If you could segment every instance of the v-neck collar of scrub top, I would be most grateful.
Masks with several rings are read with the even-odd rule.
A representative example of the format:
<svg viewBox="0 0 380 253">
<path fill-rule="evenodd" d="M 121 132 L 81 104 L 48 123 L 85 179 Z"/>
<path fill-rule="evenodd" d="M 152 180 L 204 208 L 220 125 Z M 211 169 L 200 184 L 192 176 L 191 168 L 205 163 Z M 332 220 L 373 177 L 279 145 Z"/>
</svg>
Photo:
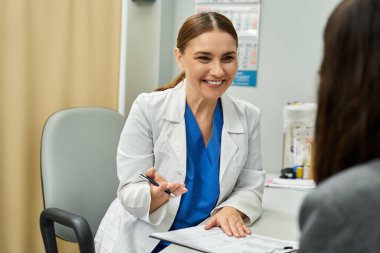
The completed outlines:
<svg viewBox="0 0 380 253">
<path fill-rule="evenodd" d="M 189 122 L 186 122 L 186 125 L 190 125 L 191 127 L 192 134 L 194 138 L 188 139 L 189 144 L 193 147 L 200 152 L 203 148 L 207 155 L 208 161 L 212 167 L 219 158 L 221 141 L 221 132 L 223 124 L 223 120 L 221 104 L 220 100 L 218 100 L 217 104 L 213 113 L 212 133 L 209 140 L 208 145 L 205 144 L 201 130 L 189 105 L 186 102 L 186 106 L 185 113 L 186 121 L 189 120 Z"/>
</svg>

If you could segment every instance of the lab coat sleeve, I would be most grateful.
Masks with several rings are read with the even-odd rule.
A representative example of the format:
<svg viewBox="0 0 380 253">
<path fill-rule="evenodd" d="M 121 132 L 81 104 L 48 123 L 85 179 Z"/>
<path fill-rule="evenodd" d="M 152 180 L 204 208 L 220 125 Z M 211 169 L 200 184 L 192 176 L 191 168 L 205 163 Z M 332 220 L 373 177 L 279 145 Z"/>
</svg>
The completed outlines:
<svg viewBox="0 0 380 253">
<path fill-rule="evenodd" d="M 148 104 L 143 95 L 140 95 L 133 104 L 120 138 L 117 154 L 117 172 L 120 183 L 117 194 L 122 205 L 128 212 L 144 221 L 154 225 L 160 224 L 164 217 L 167 209 L 166 203 L 154 212 L 149 214 L 151 198 L 150 189 L 149 185 L 138 176 L 140 172 L 144 173 L 148 168 L 153 167 L 154 162 L 153 145 L 152 130 Z"/>
</svg>

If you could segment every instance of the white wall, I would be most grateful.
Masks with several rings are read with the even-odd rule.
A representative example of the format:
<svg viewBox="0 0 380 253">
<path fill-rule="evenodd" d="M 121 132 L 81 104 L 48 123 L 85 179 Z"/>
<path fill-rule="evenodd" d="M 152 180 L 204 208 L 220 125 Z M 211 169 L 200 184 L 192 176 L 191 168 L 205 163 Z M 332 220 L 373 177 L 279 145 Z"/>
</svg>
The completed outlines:
<svg viewBox="0 0 380 253">
<path fill-rule="evenodd" d="M 258 81 L 257 88 L 239 87 L 231 87 L 230 94 L 251 102 L 259 107 L 262 112 L 261 128 L 262 132 L 262 146 L 264 169 L 273 172 L 279 172 L 282 166 L 283 124 L 282 108 L 289 101 L 315 102 L 318 79 L 318 71 L 323 49 L 323 30 L 327 19 L 332 10 L 338 2 L 338 0 L 262 0 L 258 68 Z"/>
<path fill-rule="evenodd" d="M 121 60 L 121 71 L 124 73 L 120 75 L 120 85 L 124 87 L 119 90 L 126 93 L 120 95 L 121 104 L 119 106 L 119 111 L 127 115 L 129 112 L 132 104 L 137 95 L 143 92 L 150 92 L 159 86 L 164 84 L 172 79 L 173 55 L 174 42 L 173 41 L 174 23 L 176 0 L 158 0 L 154 2 L 137 2 L 129 0 L 123 0 L 124 7 L 123 8 L 125 21 L 122 23 L 126 25 L 126 39 L 121 41 L 126 45 L 125 54 L 125 68 L 123 65 L 123 60 Z"/>
<path fill-rule="evenodd" d="M 229 94 L 246 100 L 258 106 L 262 112 L 262 148 L 265 170 L 272 172 L 277 172 L 281 169 L 282 159 L 282 143 L 283 131 L 282 108 L 288 101 L 314 102 L 318 80 L 317 74 L 322 53 L 322 33 L 328 16 L 339 0 L 262 0 L 258 68 L 258 83 L 256 88 L 242 87 L 230 87 Z M 194 13 L 194 0 L 158 0 L 152 4 L 139 5 L 129 0 L 128 21 L 129 33 L 128 31 L 127 98 L 126 112 L 128 112 L 133 99 L 141 92 L 149 92 L 158 86 L 170 81 L 179 72 L 174 61 L 173 52 L 179 27 L 187 17 Z"/>
<path fill-rule="evenodd" d="M 123 9 L 128 13 L 124 13 L 126 20 L 126 41 L 124 42 L 127 46 L 126 51 L 126 61 L 125 68 L 119 71 L 125 71 L 125 75 L 120 85 L 125 85 L 125 89 L 119 89 L 122 91 L 125 90 L 125 94 L 122 93 L 120 97 L 124 95 L 125 103 L 124 108 L 118 108 L 122 112 L 128 113 L 133 102 L 137 95 L 142 92 L 149 92 L 154 90 L 157 86 L 160 73 L 166 71 L 159 69 L 160 54 L 161 20 L 162 1 L 157 1 L 153 3 L 136 2 L 129 0 L 124 0 L 122 3 L 128 5 Z M 122 105 L 118 107 L 124 107 Z"/>
</svg>

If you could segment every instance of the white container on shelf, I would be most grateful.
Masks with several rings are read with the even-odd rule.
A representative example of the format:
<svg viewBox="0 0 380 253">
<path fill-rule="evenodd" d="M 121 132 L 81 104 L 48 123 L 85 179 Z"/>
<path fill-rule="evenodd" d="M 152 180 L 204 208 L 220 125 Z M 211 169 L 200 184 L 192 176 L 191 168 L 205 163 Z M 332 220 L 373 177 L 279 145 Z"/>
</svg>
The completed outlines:
<svg viewBox="0 0 380 253">
<path fill-rule="evenodd" d="M 311 178 L 312 154 L 312 145 L 314 134 L 314 129 L 317 105 L 314 103 L 290 103 L 283 108 L 284 128 L 283 155 L 283 168 L 294 168 L 294 172 L 297 178 Z"/>
</svg>

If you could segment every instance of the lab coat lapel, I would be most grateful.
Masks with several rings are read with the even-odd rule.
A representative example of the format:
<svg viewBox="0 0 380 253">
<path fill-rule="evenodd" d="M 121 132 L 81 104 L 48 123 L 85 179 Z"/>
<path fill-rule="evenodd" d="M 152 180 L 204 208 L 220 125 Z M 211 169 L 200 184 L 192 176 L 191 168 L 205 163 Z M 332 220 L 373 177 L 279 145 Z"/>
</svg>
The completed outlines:
<svg viewBox="0 0 380 253">
<path fill-rule="evenodd" d="M 219 179 L 221 187 L 223 184 L 223 180 L 227 169 L 237 165 L 232 161 L 235 155 L 239 148 L 234 139 L 239 137 L 244 131 L 239 118 L 236 110 L 229 96 L 224 94 L 221 99 L 222 103 L 224 124 L 222 132 L 221 149 L 220 162 L 220 175 Z"/>
<path fill-rule="evenodd" d="M 185 85 L 183 81 L 175 89 L 171 95 L 174 96 L 171 100 L 171 103 L 168 109 L 164 118 L 167 122 L 168 125 L 167 140 L 171 148 L 174 152 L 176 159 L 179 163 L 178 168 L 174 168 L 179 176 L 181 176 L 177 180 L 182 178 L 186 171 L 186 133 L 184 115 L 186 102 Z"/>
<path fill-rule="evenodd" d="M 185 125 L 184 121 L 180 121 L 182 122 L 177 123 L 172 132 L 169 133 L 167 137 L 168 137 L 168 142 L 169 142 L 176 157 L 176 159 L 179 163 L 179 167 L 175 169 L 179 175 L 183 175 L 185 173 L 186 169 L 186 134 Z"/>
</svg>

